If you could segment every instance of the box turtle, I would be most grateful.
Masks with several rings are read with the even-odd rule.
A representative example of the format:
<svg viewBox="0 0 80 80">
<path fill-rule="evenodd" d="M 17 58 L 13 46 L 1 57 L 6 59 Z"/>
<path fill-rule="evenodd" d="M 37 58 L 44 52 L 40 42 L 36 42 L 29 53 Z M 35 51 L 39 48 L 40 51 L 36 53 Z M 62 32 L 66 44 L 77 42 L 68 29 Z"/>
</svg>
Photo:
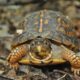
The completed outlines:
<svg viewBox="0 0 80 80">
<path fill-rule="evenodd" d="M 67 61 L 70 62 L 72 71 L 76 74 L 79 74 L 80 72 L 80 62 L 79 45 L 77 39 L 75 36 L 69 36 L 65 33 L 71 33 L 75 31 L 69 26 L 72 26 L 69 19 L 59 12 L 54 11 L 50 10 L 41 10 L 29 14 L 25 16 L 25 17 L 21 24 L 24 28 L 24 32 L 13 39 L 12 48 L 12 50 L 10 54 L 7 59 L 11 67 L 16 68 L 18 67 L 19 63 L 23 64 L 34 65 L 38 66 L 51 65 L 63 63 Z"/>
</svg>

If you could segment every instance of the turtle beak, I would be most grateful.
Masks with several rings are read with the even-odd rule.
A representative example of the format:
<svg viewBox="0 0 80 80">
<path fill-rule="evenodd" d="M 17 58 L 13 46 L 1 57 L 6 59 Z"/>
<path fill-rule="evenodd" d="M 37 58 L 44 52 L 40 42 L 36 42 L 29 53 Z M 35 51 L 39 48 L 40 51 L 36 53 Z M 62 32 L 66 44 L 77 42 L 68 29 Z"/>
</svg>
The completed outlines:
<svg viewBox="0 0 80 80">
<path fill-rule="evenodd" d="M 38 45 L 37 48 L 38 51 L 41 52 L 41 45 Z"/>
</svg>

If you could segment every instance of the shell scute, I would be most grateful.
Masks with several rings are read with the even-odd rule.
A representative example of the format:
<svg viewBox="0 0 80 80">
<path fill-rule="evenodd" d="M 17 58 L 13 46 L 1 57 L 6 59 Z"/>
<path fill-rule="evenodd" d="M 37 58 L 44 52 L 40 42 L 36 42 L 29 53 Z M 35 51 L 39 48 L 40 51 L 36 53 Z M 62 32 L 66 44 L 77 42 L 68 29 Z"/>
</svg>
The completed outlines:
<svg viewBox="0 0 80 80">
<path fill-rule="evenodd" d="M 64 15 L 59 12 L 48 10 L 43 10 L 35 12 L 28 14 L 30 15 L 25 16 L 24 21 L 23 20 L 24 24 L 22 25 L 20 25 L 24 27 L 24 32 L 20 35 L 14 39 L 13 44 L 13 46 L 16 46 L 20 44 L 25 43 L 25 42 L 35 38 L 39 36 L 41 37 L 50 39 L 60 44 L 63 44 L 67 46 L 72 46 L 70 45 L 74 46 L 78 45 L 78 43 L 75 37 L 73 36 L 69 36 L 66 34 L 72 31 L 70 30 L 74 31 L 72 27 L 71 27 L 72 25 L 70 24 L 70 20 L 64 16 Z M 41 27 L 42 31 L 40 33 L 39 31 Z M 42 20 L 42 22 L 39 21 Z M 46 23 L 48 24 L 45 24 Z"/>
</svg>

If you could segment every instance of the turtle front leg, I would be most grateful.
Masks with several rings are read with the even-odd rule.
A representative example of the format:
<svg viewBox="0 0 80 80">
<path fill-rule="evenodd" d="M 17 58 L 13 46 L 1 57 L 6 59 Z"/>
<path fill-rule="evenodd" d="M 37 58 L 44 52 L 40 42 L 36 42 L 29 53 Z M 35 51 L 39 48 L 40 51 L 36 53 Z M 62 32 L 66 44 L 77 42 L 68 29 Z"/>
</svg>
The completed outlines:
<svg viewBox="0 0 80 80">
<path fill-rule="evenodd" d="M 75 53 L 67 48 L 63 46 L 61 46 L 64 50 L 64 52 L 62 56 L 65 60 L 69 61 L 72 67 L 71 69 L 73 73 L 74 71 L 74 76 L 75 74 L 80 75 L 80 55 L 79 55 L 76 53 Z"/>
<path fill-rule="evenodd" d="M 9 62 L 10 67 L 17 69 L 18 69 L 19 65 L 19 63 L 18 63 L 21 58 L 25 56 L 28 51 L 28 49 L 26 45 L 23 45 L 19 46 L 12 50 L 10 54 L 7 58 L 8 64 Z"/>
</svg>

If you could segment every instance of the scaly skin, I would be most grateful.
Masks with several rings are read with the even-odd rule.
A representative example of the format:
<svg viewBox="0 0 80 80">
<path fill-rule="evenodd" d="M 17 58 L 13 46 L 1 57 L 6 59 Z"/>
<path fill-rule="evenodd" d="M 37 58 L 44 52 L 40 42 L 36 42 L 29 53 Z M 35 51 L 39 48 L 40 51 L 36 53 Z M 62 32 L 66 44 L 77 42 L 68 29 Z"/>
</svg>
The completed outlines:
<svg viewBox="0 0 80 80">
<path fill-rule="evenodd" d="M 25 49 L 28 48 L 24 45 L 20 45 L 22 46 L 17 47 L 11 51 L 11 52 L 7 59 L 10 66 L 11 67 L 15 69 L 18 69 L 19 65 L 18 62 L 19 64 L 20 59 L 22 59 L 22 56 L 23 58 L 26 54 L 27 53 L 29 52 Z M 72 72 L 74 72 L 74 74 L 80 74 L 80 57 L 75 54 L 74 52 L 63 46 L 61 46 L 63 49 L 64 50 L 62 55 L 63 61 L 65 61 L 63 60 L 69 61 L 72 66 Z M 20 63 L 29 64 L 30 64 L 30 60 L 28 59 L 24 60 L 23 59 Z M 37 63 L 40 64 L 40 62 L 38 61 L 33 61 L 36 65 Z M 51 60 L 53 64 L 54 64 L 54 60 L 53 58 L 53 62 L 51 58 Z M 47 63 L 44 64 L 48 64 L 49 60 Z"/>
<path fill-rule="evenodd" d="M 74 74 L 78 74 L 79 76 L 80 72 L 80 56 L 77 56 L 74 52 L 63 46 L 62 47 L 64 50 L 64 52 L 62 56 L 65 60 L 69 61 L 72 66 L 72 70 L 71 68 L 72 72 L 74 72 Z"/>
<path fill-rule="evenodd" d="M 10 54 L 7 59 L 8 63 L 9 63 L 10 67 L 17 69 L 19 66 L 18 62 L 21 58 L 25 56 L 27 51 L 26 48 L 27 50 L 27 46 L 26 45 L 23 45 L 19 46 L 12 50 Z"/>
<path fill-rule="evenodd" d="M 27 53 L 29 52 L 25 49 L 28 48 L 24 45 L 20 45 L 22 46 L 17 47 L 11 51 L 11 52 L 7 59 L 10 66 L 11 67 L 15 69 L 18 69 L 19 65 L 18 63 L 20 60 L 21 58 L 22 60 L 22 56 L 23 58 L 26 54 Z M 62 58 L 66 60 L 67 61 L 69 61 L 72 66 L 72 70 L 74 73 L 75 74 L 80 74 L 80 57 L 75 54 L 74 52 L 63 46 L 60 47 L 62 47 L 64 51 L 63 50 Z M 25 61 L 21 62 L 25 64 L 26 62 L 26 64 L 30 64 L 30 60 L 26 59 L 25 63 L 23 62 Z M 37 60 L 36 62 L 32 61 L 36 64 L 37 64 L 37 61 L 39 65 L 40 64 Z M 54 64 L 54 58 L 52 63 Z M 48 65 L 48 62 L 47 63 Z"/>
</svg>

